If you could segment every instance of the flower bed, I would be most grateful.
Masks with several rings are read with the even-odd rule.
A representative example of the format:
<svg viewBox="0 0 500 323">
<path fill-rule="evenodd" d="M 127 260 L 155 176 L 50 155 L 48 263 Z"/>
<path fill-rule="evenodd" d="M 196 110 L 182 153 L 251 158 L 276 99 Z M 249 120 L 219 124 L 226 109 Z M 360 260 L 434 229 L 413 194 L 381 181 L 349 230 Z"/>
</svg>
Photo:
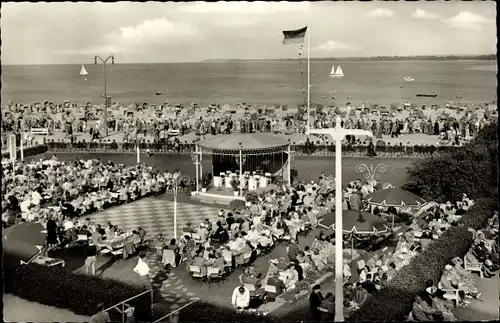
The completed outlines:
<svg viewBox="0 0 500 323">
<path fill-rule="evenodd" d="M 496 201 L 492 199 L 478 199 L 473 207 L 463 216 L 458 225 L 449 229 L 437 240 L 433 241 L 425 251 L 413 258 L 409 265 L 401 269 L 391 281 L 376 294 L 369 298 L 359 311 L 352 315 L 351 320 L 360 322 L 371 321 L 401 321 L 410 313 L 412 304 L 415 296 L 426 288 L 426 283 L 429 279 L 435 282 L 439 281 L 444 266 L 454 257 L 464 257 L 473 241 L 472 233 L 468 231 L 469 226 L 476 230 L 481 228 L 497 207 Z"/>
<path fill-rule="evenodd" d="M 24 299 L 47 305 L 70 310 L 77 314 L 88 316 L 95 314 L 97 305 L 102 303 L 106 309 L 146 290 L 115 280 L 104 279 L 97 277 L 78 274 L 68 271 L 63 268 L 47 267 L 34 264 L 19 267 L 12 263 L 7 263 L 4 268 L 5 292 L 14 294 Z M 150 293 L 146 294 L 126 303 L 135 307 L 135 312 L 139 322 L 149 320 L 151 306 L 150 301 Z M 121 315 L 116 311 L 109 311 L 113 321 L 121 321 Z"/>
</svg>

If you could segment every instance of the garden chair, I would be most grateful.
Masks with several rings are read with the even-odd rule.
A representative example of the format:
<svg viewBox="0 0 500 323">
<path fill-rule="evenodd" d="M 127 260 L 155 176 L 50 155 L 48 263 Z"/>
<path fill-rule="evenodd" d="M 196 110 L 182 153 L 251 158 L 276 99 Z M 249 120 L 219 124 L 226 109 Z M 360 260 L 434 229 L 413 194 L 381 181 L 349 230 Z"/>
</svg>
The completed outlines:
<svg viewBox="0 0 500 323">
<path fill-rule="evenodd" d="M 200 267 L 192 265 L 190 265 L 189 268 L 189 272 L 192 278 L 196 280 L 202 280 L 206 277 L 202 274 Z"/>
<path fill-rule="evenodd" d="M 215 267 L 207 267 L 207 281 L 209 284 L 210 285 L 212 283 L 217 282 L 219 288 L 220 286 L 220 282 L 223 281 L 227 281 L 227 279 L 223 271 L 222 273 L 219 268 Z"/>
<path fill-rule="evenodd" d="M 439 281 L 438 288 L 440 289 L 446 293 L 444 296 L 445 299 L 448 299 L 454 301 L 457 308 L 459 305 L 459 303 L 461 299 L 459 295 L 459 290 L 457 289 L 447 289 L 443 288 L 442 284 Z"/>
<path fill-rule="evenodd" d="M 464 269 L 471 272 L 478 272 L 479 275 L 482 280 L 483 277 L 483 264 L 473 265 L 467 262 L 466 256 L 464 256 L 463 263 Z"/>
</svg>

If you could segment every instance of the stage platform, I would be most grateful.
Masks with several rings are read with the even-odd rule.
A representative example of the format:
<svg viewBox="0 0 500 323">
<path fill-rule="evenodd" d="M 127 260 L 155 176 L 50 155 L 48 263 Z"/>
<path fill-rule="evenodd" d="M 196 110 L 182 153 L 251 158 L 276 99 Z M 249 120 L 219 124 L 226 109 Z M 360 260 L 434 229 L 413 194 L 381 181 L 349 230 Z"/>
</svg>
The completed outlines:
<svg viewBox="0 0 500 323">
<path fill-rule="evenodd" d="M 211 187 L 204 193 L 200 191 L 197 195 L 191 196 L 191 199 L 200 202 L 204 204 L 225 206 L 229 205 L 232 201 L 236 200 L 240 200 L 244 201 L 244 198 L 240 196 L 234 196 L 233 190 L 224 187 L 218 188 Z"/>
</svg>

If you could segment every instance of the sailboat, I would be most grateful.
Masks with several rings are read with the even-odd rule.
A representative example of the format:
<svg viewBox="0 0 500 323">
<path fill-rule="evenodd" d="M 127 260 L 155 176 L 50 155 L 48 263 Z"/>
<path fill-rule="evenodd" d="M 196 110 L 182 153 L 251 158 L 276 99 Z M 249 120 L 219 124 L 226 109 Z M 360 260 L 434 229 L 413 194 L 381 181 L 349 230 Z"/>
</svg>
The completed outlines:
<svg viewBox="0 0 500 323">
<path fill-rule="evenodd" d="M 88 74 L 88 73 L 85 68 L 83 64 L 81 67 L 81 69 L 79 75 L 82 76 L 87 76 Z"/>
<path fill-rule="evenodd" d="M 335 78 L 339 78 L 344 76 L 344 74 L 340 65 L 338 65 L 336 71 L 334 65 L 332 65 L 332 68 L 330 73 L 330 77 Z"/>
</svg>

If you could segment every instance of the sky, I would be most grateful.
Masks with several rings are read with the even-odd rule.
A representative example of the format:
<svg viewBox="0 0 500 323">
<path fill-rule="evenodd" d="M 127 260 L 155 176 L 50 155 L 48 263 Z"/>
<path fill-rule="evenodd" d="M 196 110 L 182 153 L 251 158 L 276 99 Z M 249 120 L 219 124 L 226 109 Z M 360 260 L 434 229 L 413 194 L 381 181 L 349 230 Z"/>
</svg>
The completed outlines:
<svg viewBox="0 0 500 323">
<path fill-rule="evenodd" d="M 106 3 L 97 2 L 81 3 L 3 3 L 1 8 L 2 64 L 57 64 L 92 63 L 94 55 L 115 55 L 115 63 L 195 62 L 207 59 L 253 59 L 298 58 L 298 45 L 282 45 L 282 30 L 291 30 L 309 26 L 310 52 L 311 57 L 350 57 L 432 55 L 472 55 L 496 53 L 496 6 L 495 2 L 337 2 L 202 2 L 138 3 L 128 2 Z"/>
</svg>

